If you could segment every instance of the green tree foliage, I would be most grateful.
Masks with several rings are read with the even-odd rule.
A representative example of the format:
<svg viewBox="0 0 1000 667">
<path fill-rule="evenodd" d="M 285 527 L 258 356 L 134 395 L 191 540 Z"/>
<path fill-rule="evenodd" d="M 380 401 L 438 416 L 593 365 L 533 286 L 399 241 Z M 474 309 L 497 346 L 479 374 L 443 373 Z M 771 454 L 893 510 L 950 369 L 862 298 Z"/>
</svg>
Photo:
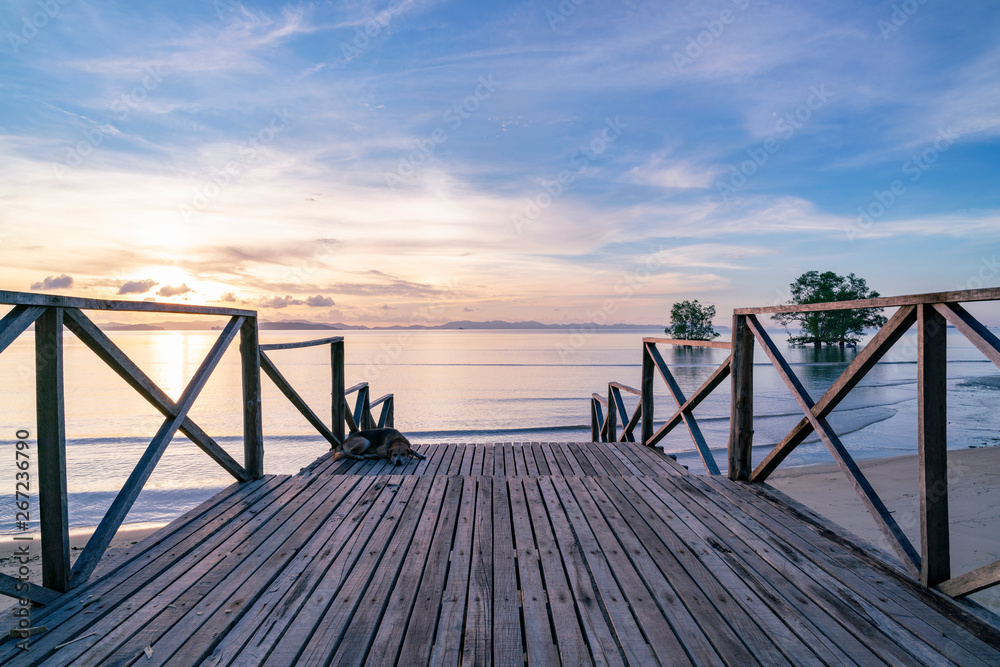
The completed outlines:
<svg viewBox="0 0 1000 667">
<path fill-rule="evenodd" d="M 817 348 L 824 344 L 830 345 L 837 343 L 842 347 L 856 344 L 866 327 L 880 327 L 886 323 L 882 308 L 867 308 L 862 309 L 816 312 L 812 313 L 785 313 L 774 315 L 773 319 L 786 326 L 796 321 L 801 328 L 800 336 L 789 335 L 789 342 L 795 344 L 811 343 Z M 869 290 L 864 279 L 851 273 L 844 277 L 833 272 L 808 271 L 790 284 L 791 297 L 790 304 L 806 304 L 874 298 L 879 296 L 878 292 Z"/>
<path fill-rule="evenodd" d="M 674 303 L 671 310 L 671 325 L 665 328 L 665 333 L 673 338 L 687 340 L 711 340 L 720 335 L 713 329 L 712 320 L 716 312 L 715 306 L 702 306 L 697 300 Z"/>
</svg>

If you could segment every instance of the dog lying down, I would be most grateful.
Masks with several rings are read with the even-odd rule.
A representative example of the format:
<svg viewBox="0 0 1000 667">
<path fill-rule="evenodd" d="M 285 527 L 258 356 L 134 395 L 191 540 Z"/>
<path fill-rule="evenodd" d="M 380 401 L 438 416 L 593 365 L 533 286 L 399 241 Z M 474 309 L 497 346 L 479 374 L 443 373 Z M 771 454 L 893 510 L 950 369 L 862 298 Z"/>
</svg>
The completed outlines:
<svg viewBox="0 0 1000 667">
<path fill-rule="evenodd" d="M 342 458 L 357 459 L 371 459 L 382 458 L 391 460 L 394 466 L 407 463 L 411 457 L 422 459 L 426 457 L 413 450 L 411 444 L 398 430 L 391 428 L 381 428 L 369 430 L 362 430 L 352 433 L 334 455 L 334 461 Z"/>
</svg>

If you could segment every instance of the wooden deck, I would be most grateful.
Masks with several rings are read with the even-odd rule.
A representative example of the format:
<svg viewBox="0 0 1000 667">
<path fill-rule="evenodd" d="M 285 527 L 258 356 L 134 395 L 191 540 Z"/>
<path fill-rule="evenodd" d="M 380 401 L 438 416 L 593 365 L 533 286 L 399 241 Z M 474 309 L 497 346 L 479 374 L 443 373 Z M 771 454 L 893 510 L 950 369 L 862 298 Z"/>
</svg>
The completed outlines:
<svg viewBox="0 0 1000 667">
<path fill-rule="evenodd" d="M 919 587 L 910 576 L 839 535 L 827 523 L 762 486 L 692 475 L 657 451 L 631 442 L 566 444 L 440 445 L 417 447 L 429 457 L 394 470 L 382 461 L 333 461 L 326 455 L 296 476 L 274 476 L 229 487 L 134 548 L 101 565 L 92 581 L 33 614 L 32 624 L 48 630 L 32 637 L 30 653 L 19 652 L 8 637 L 0 647 L 0 663 L 62 665 L 354 665 L 587 665 L 723 664 L 1000 665 L 1000 632 L 954 602 Z"/>
</svg>

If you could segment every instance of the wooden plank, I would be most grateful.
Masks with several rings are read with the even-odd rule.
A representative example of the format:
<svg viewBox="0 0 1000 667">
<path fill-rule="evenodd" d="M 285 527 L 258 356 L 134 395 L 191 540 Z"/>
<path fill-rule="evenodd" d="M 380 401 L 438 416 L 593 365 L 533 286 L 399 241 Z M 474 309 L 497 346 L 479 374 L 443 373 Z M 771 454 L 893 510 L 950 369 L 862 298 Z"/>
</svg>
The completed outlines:
<svg viewBox="0 0 1000 667">
<path fill-rule="evenodd" d="M 943 593 L 952 597 L 962 597 L 990 587 L 1000 582 L 1000 559 L 990 564 L 981 567 L 938 584 L 937 588 Z"/>
<path fill-rule="evenodd" d="M 179 598 L 174 605 L 187 609 L 186 613 L 176 615 L 174 608 L 166 608 L 151 626 L 160 625 L 161 619 L 180 616 L 174 624 L 169 620 L 161 625 L 159 638 L 154 637 L 144 629 L 144 636 L 130 639 L 133 655 L 140 655 L 144 646 L 151 645 L 154 655 L 150 662 L 175 666 L 202 664 L 216 642 L 205 642 L 205 637 L 217 638 L 227 635 L 248 610 L 287 566 L 293 565 L 296 552 L 311 540 L 316 533 L 322 530 L 356 485 L 359 477 L 347 478 L 325 478 L 326 483 L 281 524 L 268 538 L 238 560 L 239 565 L 220 578 L 220 572 L 202 578 L 184 595 L 190 599 Z M 117 653 L 123 657 L 129 655 L 127 643 Z M 195 588 L 201 595 L 200 599 L 191 595 Z M 169 623 L 169 632 L 162 631 Z"/>
<path fill-rule="evenodd" d="M 165 420 L 130 475 L 126 482 L 73 566 L 72 575 L 74 586 L 86 581 L 130 509 L 176 431 L 182 422 L 228 346 L 239 332 L 244 319 L 236 316 L 226 326 L 179 398 L 177 415 Z"/>
<path fill-rule="evenodd" d="M 35 380 L 36 396 L 38 509 L 40 518 L 42 572 L 42 587 L 59 592 L 66 592 L 71 586 L 68 526 L 64 388 L 63 375 L 64 356 L 63 337 L 63 310 L 50 307 L 35 320 Z M 27 454 L 23 460 L 30 462 L 31 453 L 18 450 L 18 454 Z"/>
<path fill-rule="evenodd" d="M 469 575 L 471 566 L 477 501 L 477 487 L 481 477 L 463 479 L 462 499 L 450 555 L 450 566 L 447 571 L 447 580 L 441 600 L 440 614 L 429 664 L 435 666 L 456 666 L 460 664 L 462 653 L 462 633 L 466 612 L 469 584 Z M 422 664 L 418 661 L 407 664 Z M 403 654 L 407 654 L 405 646 Z"/>
<path fill-rule="evenodd" d="M 458 518 L 464 483 L 476 484 L 467 478 L 455 477 L 449 480 L 445 498 L 429 549 L 419 588 L 415 594 L 409 622 L 402 636 L 402 645 L 399 650 L 396 664 L 403 665 L 427 664 L 430 658 L 435 628 L 441 609 L 452 540 Z M 381 628 L 372 648 L 369 659 L 375 664 L 395 664 L 388 659 L 383 662 L 381 648 L 387 640 L 381 638 Z M 386 650 L 384 654 L 389 657 L 392 651 Z"/>
<path fill-rule="evenodd" d="M 533 454 L 535 466 L 536 466 L 538 475 L 550 475 L 551 473 L 541 443 L 532 443 L 531 448 Z"/>
<path fill-rule="evenodd" d="M 699 340 L 676 339 L 657 337 L 643 337 L 643 343 L 660 344 L 665 344 L 690 347 L 703 347 L 723 349 L 730 349 L 731 345 L 729 342 L 723 342 Z"/>
<path fill-rule="evenodd" d="M 1000 340 L 981 323 L 960 305 L 956 303 L 934 304 L 935 309 L 960 331 L 989 359 L 1000 368 Z"/>
<path fill-rule="evenodd" d="M 530 478 L 509 479 L 510 516 L 513 526 L 513 539 L 511 539 L 509 526 L 502 536 L 498 532 L 496 540 L 505 539 L 504 549 L 509 550 L 512 543 L 517 555 L 517 578 L 520 582 L 525 645 L 528 665 L 556 665 L 559 659 L 550 624 L 546 588 L 543 582 L 539 556 L 536 550 L 529 509 L 526 502 L 523 484 L 533 485 L 535 481 Z M 512 651 L 512 659 L 506 659 L 495 651 L 494 662 L 498 665 L 520 663 L 521 653 L 521 637 L 515 597 L 514 614 L 514 627 L 518 630 L 511 640 L 516 640 L 516 651 Z"/>
<path fill-rule="evenodd" d="M 743 637 L 759 658 L 765 661 L 776 645 L 784 654 L 778 661 L 789 660 L 795 664 L 807 664 L 819 658 L 831 664 L 840 659 L 819 649 L 816 654 L 809 648 L 817 643 L 815 635 L 799 622 L 790 607 L 783 607 L 779 615 L 768 604 L 778 601 L 775 596 L 755 591 L 727 565 L 714 548 L 705 549 L 702 545 L 712 546 L 711 542 L 702 539 L 660 501 L 640 480 L 625 479 L 612 482 L 619 496 L 610 492 L 609 481 L 600 482 L 610 497 L 621 506 L 622 500 L 628 501 L 631 508 L 642 518 L 629 522 L 666 575 L 664 565 L 668 559 L 660 556 L 661 544 L 688 574 L 733 629 L 737 637 Z M 698 608 L 692 607 L 692 614 L 700 616 Z M 727 627 L 718 623 L 709 627 Z"/>
<path fill-rule="evenodd" d="M 808 394 L 777 349 L 773 342 L 753 315 L 747 317 L 749 327 L 762 346 L 788 388 L 841 469 L 852 485 L 880 528 L 900 557 L 904 565 L 916 575 L 920 570 L 920 557 L 855 462 L 825 419 L 815 417 L 812 411 L 814 404 Z"/>
<path fill-rule="evenodd" d="M 453 454 L 448 468 L 443 469 L 447 475 L 460 475 L 464 458 L 469 451 L 469 446 L 460 445 L 453 448 Z"/>
<path fill-rule="evenodd" d="M 579 614 L 580 625 L 596 665 L 620 666 L 625 664 L 625 654 L 613 631 L 613 626 L 605 620 L 605 609 L 600 592 L 596 588 L 582 551 L 582 546 L 577 539 L 553 482 L 560 478 L 553 476 L 538 479 L 539 491 L 552 526 L 559 557 L 565 569 L 569 586 Z M 607 582 L 601 570 L 601 582 Z M 613 604 L 621 598 L 611 597 Z M 572 665 L 579 663 L 569 662 L 563 664 Z M 620 612 L 616 603 L 615 612 Z M 575 505 L 571 505 L 576 512 Z"/>
<path fill-rule="evenodd" d="M 262 344 L 258 346 L 261 351 L 268 351 L 294 349 L 325 345 L 344 341 L 343 336 L 330 337 L 305 341 L 273 344 Z"/>
<path fill-rule="evenodd" d="M 653 664 L 655 659 L 643 631 L 637 623 L 636 616 L 657 624 L 661 633 L 658 639 L 662 641 L 676 640 L 669 627 L 663 628 L 666 624 L 657 609 L 649 609 L 648 600 L 629 596 L 625 589 L 630 589 L 634 594 L 635 572 L 629 567 L 622 567 L 619 558 L 620 548 L 617 544 L 607 549 L 595 534 L 587 520 L 586 511 L 581 507 L 570 488 L 569 481 L 580 482 L 572 478 L 552 477 L 552 482 L 582 550 L 589 571 L 619 643 L 630 664 Z M 675 658 L 681 660 L 686 655 L 678 643 Z M 635 614 L 630 610 L 633 605 L 637 609 Z M 618 581 L 624 578 L 624 582 L 620 587 Z"/>
<path fill-rule="evenodd" d="M 595 393 L 591 399 L 591 439 L 595 442 L 601 441 L 604 428 L 604 418 L 600 403 Z"/>
<path fill-rule="evenodd" d="M 590 456 L 592 462 L 595 462 L 595 468 L 598 468 L 597 463 L 600 462 L 600 467 L 604 469 L 604 474 L 614 476 L 619 476 L 630 474 L 630 472 L 611 451 L 614 448 L 612 443 L 605 444 L 590 445 L 583 443 L 576 445 Z"/>
<path fill-rule="evenodd" d="M 702 613 L 715 610 L 677 564 L 666 573 L 659 568 L 644 544 L 637 538 L 628 519 L 620 514 L 619 508 L 612 504 L 596 478 L 587 478 L 568 482 L 602 547 L 654 653 L 661 662 L 689 660 L 695 664 L 724 664 L 720 654 L 736 664 L 747 665 L 758 663 L 717 612 L 706 624 L 709 636 L 685 605 L 700 606 Z M 727 650 L 717 653 L 709 639 L 719 641 Z"/>
<path fill-rule="evenodd" d="M 556 455 L 555 452 L 560 445 L 557 443 L 542 443 L 541 448 L 551 475 L 568 474 L 562 471 L 562 463 Z"/>
<path fill-rule="evenodd" d="M 150 583 L 155 577 L 160 580 L 187 557 L 196 562 L 202 560 L 234 532 L 254 518 L 261 520 L 268 515 L 265 511 L 283 489 L 292 485 L 292 477 L 270 477 L 240 486 L 237 492 L 194 521 L 185 524 L 180 529 L 130 560 L 98 581 L 86 584 L 65 594 L 59 605 L 40 609 L 33 615 L 33 619 L 46 625 L 50 633 L 32 641 L 32 654 L 42 659 L 67 638 L 82 634 L 103 616 L 129 600 L 141 604 L 160 589 Z M 11 660 L 18 651 L 9 646 L 0 646 L 0 661 Z M 100 599 L 99 605 L 91 603 L 95 597 Z M 186 571 L 191 568 L 185 563 L 182 568 Z M 97 612 L 85 616 L 84 611 Z"/>
<path fill-rule="evenodd" d="M 734 480 L 748 480 L 752 469 L 753 421 L 753 364 L 754 348 L 753 335 L 749 327 L 746 316 L 734 314 L 732 327 L 733 345 L 730 367 L 731 371 L 731 406 L 730 429 L 728 448 L 728 478 Z"/>
<path fill-rule="evenodd" d="M 917 348 L 918 473 L 920 497 L 921 537 L 920 580 L 923 586 L 934 586 L 950 579 L 950 535 L 948 509 L 946 380 L 947 376 L 947 360 L 946 321 L 943 315 L 931 306 L 925 304 L 918 307 L 917 318 Z"/>
<path fill-rule="evenodd" d="M 262 350 L 259 355 L 260 367 L 278 388 L 312 426 L 330 443 L 331 447 L 339 447 L 343 441 L 336 438 L 333 434 L 292 387 L 285 377 L 281 374 L 267 355 Z"/>
<path fill-rule="evenodd" d="M 563 557 L 559 550 L 538 484 L 537 479 L 523 479 L 525 513 L 530 519 L 544 582 L 543 586 L 548 601 L 555 638 L 555 645 L 562 665 L 590 665 L 594 664 L 587 649 L 574 603 L 572 591 L 566 577 Z M 602 657 L 599 662 L 606 664 Z"/>
<path fill-rule="evenodd" d="M 911 305 L 899 309 L 862 349 L 837 379 L 815 404 L 812 409 L 812 414 L 818 418 L 827 417 L 836 407 L 903 335 L 916 320 L 916 309 Z M 753 472 L 749 481 L 760 482 L 765 480 L 780 464 L 813 430 L 812 422 L 807 418 L 803 418 L 764 459 Z"/>
<path fill-rule="evenodd" d="M 536 476 L 539 474 L 533 448 L 534 443 L 523 443 L 521 455 L 523 459 L 524 468 L 522 473 L 523 475 Z"/>
<path fill-rule="evenodd" d="M 0 321 L 0 354 L 43 313 L 46 309 L 40 306 L 30 306 L 18 305 L 11 309 Z"/>
<path fill-rule="evenodd" d="M 265 659 L 276 641 L 324 574 L 330 562 L 341 555 L 341 550 L 355 531 L 364 529 L 366 518 L 374 513 L 380 519 L 389 501 L 389 494 L 382 494 L 387 481 L 356 478 L 358 482 L 323 527 L 298 551 L 292 564 L 285 568 L 274 582 L 249 608 L 232 629 L 223 638 L 203 664 L 228 665 L 234 661 L 257 665 Z M 375 526 L 369 518 L 366 525 Z M 344 560 L 350 559 L 350 554 L 344 554 Z"/>
<path fill-rule="evenodd" d="M 628 419 L 628 412 L 625 406 L 620 387 L 614 385 L 617 383 L 609 383 L 610 390 L 615 403 L 617 413 L 621 415 L 623 427 L 620 439 L 627 441 L 634 441 L 634 436 L 633 431 L 638 422 L 638 420 L 641 416 L 638 412 L 634 414 Z"/>
<path fill-rule="evenodd" d="M 158 592 L 127 600 L 125 605 L 106 615 L 90 629 L 99 636 L 90 647 L 80 643 L 57 652 L 56 656 L 65 661 L 76 656 L 79 666 L 126 662 L 141 654 L 145 646 L 152 646 L 155 654 L 154 664 L 166 664 L 179 650 L 181 663 L 198 664 L 209 647 L 195 639 L 193 645 L 186 642 L 208 625 L 205 635 L 213 636 L 213 625 L 235 623 L 245 610 L 244 601 L 251 602 L 261 593 L 280 568 L 260 568 L 267 563 L 280 564 L 295 553 L 280 548 L 288 537 L 301 529 L 310 532 L 329 514 L 353 483 L 352 478 L 338 477 L 325 479 L 327 484 L 303 484 L 285 493 L 275 512 L 269 513 L 267 521 L 247 524 L 255 528 L 252 533 L 243 528 L 229 537 L 222 552 L 212 552 L 194 567 L 175 567 L 170 577 L 156 579 L 165 586 Z M 332 496 L 336 499 L 325 509 L 322 504 Z M 311 517 L 317 509 L 322 510 L 319 516 Z M 228 606 L 232 614 L 221 613 Z"/>
<path fill-rule="evenodd" d="M 513 476 L 518 474 L 518 470 L 515 451 L 516 443 L 505 443 L 504 448 L 504 464 L 505 474 L 509 476 Z"/>
<path fill-rule="evenodd" d="M 666 482 L 658 482 L 648 478 L 627 480 L 642 496 L 649 505 L 659 511 L 672 527 L 679 531 L 688 546 L 698 544 L 720 546 L 699 550 L 698 556 L 705 559 L 714 554 L 709 562 L 722 560 L 737 579 L 786 622 L 828 664 L 852 664 L 848 652 L 863 663 L 880 664 L 874 654 L 845 629 L 839 626 L 833 617 L 807 597 L 785 582 L 776 568 L 769 565 L 766 558 L 771 552 L 766 549 L 756 551 L 740 540 L 735 539 L 738 535 L 720 522 L 715 509 L 707 510 L 688 496 L 688 492 Z"/>
<path fill-rule="evenodd" d="M 471 470 L 469 474 L 474 475 L 479 475 L 483 474 L 483 463 L 485 452 L 485 446 L 470 446 L 473 450 L 473 462 Z"/>
<path fill-rule="evenodd" d="M 332 434 L 343 443 L 345 436 L 345 422 L 349 412 L 346 401 L 345 386 L 345 347 L 344 340 L 331 342 L 331 418 Z"/>
<path fill-rule="evenodd" d="M 199 315 L 215 315 L 235 317 L 256 317 L 256 311 L 229 308 L 148 302 L 81 298 L 56 295 L 18 292 L 0 290 L 0 304 L 74 308 L 87 310 L 156 312 L 179 313 Z"/>
<path fill-rule="evenodd" d="M 40 605 L 50 604 L 62 596 L 61 592 L 51 590 L 32 582 L 16 578 L 4 573 L 0 573 L 0 594 L 14 598 L 23 598 Z M 16 563 L 20 562 L 19 554 L 15 553 L 11 560 Z"/>
<path fill-rule="evenodd" d="M 789 304 L 765 307 L 741 308 L 734 309 L 734 314 L 741 315 L 801 312 L 816 312 L 838 310 L 870 308 L 881 308 L 925 304 L 933 304 L 949 302 L 964 302 L 1000 300 L 1000 288 L 979 289 L 920 294 L 812 304 Z"/>
<path fill-rule="evenodd" d="M 373 518 L 374 529 L 369 536 L 360 534 L 343 546 L 342 553 L 347 549 L 348 557 L 334 560 L 320 582 L 308 597 L 276 644 L 264 664 L 268 665 L 321 664 L 342 638 L 342 627 L 352 616 L 364 598 L 364 593 L 375 572 L 376 566 L 388 546 L 418 482 L 429 483 L 426 478 L 414 476 L 392 476 L 384 478 L 387 482 L 382 495 L 391 494 L 392 500 L 384 514 Z M 422 507 L 422 501 L 412 504 Z"/>
<path fill-rule="evenodd" d="M 796 561 L 801 569 L 806 570 L 811 581 L 821 582 L 824 591 L 845 587 L 836 602 L 850 602 L 848 608 L 862 613 L 866 625 L 861 631 L 869 633 L 877 629 L 905 647 L 914 635 L 926 645 L 908 649 L 915 655 L 926 655 L 925 659 L 933 664 L 936 655 L 927 652 L 927 645 L 961 664 L 982 664 L 982 656 L 996 657 L 996 649 L 989 649 L 978 639 L 951 619 L 962 617 L 963 612 L 921 587 L 899 569 L 888 567 L 881 558 L 873 556 L 840 536 L 840 531 L 830 532 L 788 506 L 775 504 L 768 491 L 757 485 L 736 485 L 722 483 L 714 494 L 720 494 L 720 501 L 743 509 L 742 519 L 753 518 L 747 524 L 752 534 L 769 541 L 782 551 L 794 549 L 807 558 Z M 989 633 L 1000 648 L 1000 633 L 993 627 Z M 897 626 L 904 626 L 910 634 L 902 633 Z M 821 572 L 810 569 L 814 564 Z"/>
<path fill-rule="evenodd" d="M 566 443 L 563 449 L 568 459 L 572 459 L 578 462 L 581 471 L 580 475 L 591 476 L 598 474 L 597 468 L 590 460 L 586 452 L 579 447 L 576 443 Z M 598 462 L 597 465 L 604 469 Z"/>
<path fill-rule="evenodd" d="M 177 404 L 162 390 L 106 335 L 81 311 L 75 309 L 64 309 L 64 324 L 89 348 L 131 387 L 166 417 L 171 417 L 177 414 Z M 194 422 L 186 416 L 179 430 L 211 458 L 239 481 L 250 481 L 251 477 L 243 467 Z"/>
<path fill-rule="evenodd" d="M 515 563 L 515 542 L 511 527 L 512 511 L 508 484 L 515 487 L 517 482 L 509 478 L 494 480 L 492 492 L 493 549 L 492 558 L 492 662 L 496 665 L 522 665 L 524 660 L 519 609 L 518 567 Z M 521 585 L 526 599 L 530 590 L 536 596 L 543 593 L 539 582 L 536 589 L 530 589 L 525 582 L 522 569 Z M 518 508 L 515 504 L 513 511 L 516 515 Z M 529 610 L 525 601 L 525 614 Z M 531 640 L 529 636 L 528 642 L 529 652 Z"/>
<path fill-rule="evenodd" d="M 330 664 L 355 666 L 381 664 L 393 665 L 407 624 L 409 612 L 428 550 L 429 544 L 443 500 L 447 482 L 445 477 L 421 478 L 401 518 L 400 523 L 384 555 L 374 567 L 374 575 L 357 610 L 343 634 L 343 639 L 330 660 Z M 335 643 L 329 640 L 334 634 L 328 626 L 321 626 L 310 642 L 318 646 L 315 656 L 329 656 Z M 377 634 L 382 642 L 369 653 L 369 646 L 374 643 Z"/>
<path fill-rule="evenodd" d="M 609 384 L 607 403 L 606 402 L 607 414 L 604 423 L 604 430 L 607 440 L 612 442 L 618 440 L 617 431 L 617 424 L 618 420 L 617 413 L 617 404 L 614 399 L 613 392 L 613 388 Z"/>
<path fill-rule="evenodd" d="M 465 624 L 462 640 L 462 664 L 490 664 L 492 652 L 493 564 L 493 530 L 492 489 L 495 478 L 483 477 L 478 481 L 479 493 L 477 501 L 475 530 L 472 545 Z M 500 454 L 503 450 L 498 446 L 495 451 Z M 498 465 L 502 465 L 502 458 L 498 457 Z M 502 485 L 504 480 L 495 480 Z"/>
</svg>

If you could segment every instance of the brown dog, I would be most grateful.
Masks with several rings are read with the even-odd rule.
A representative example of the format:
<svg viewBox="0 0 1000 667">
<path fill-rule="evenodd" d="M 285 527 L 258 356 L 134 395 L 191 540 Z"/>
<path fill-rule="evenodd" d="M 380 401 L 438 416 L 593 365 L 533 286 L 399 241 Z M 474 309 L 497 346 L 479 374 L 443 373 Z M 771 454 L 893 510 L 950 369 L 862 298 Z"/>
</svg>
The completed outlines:
<svg viewBox="0 0 1000 667">
<path fill-rule="evenodd" d="M 394 466 L 403 464 L 413 457 L 420 459 L 427 458 L 413 450 L 410 442 L 397 430 L 392 428 L 379 428 L 381 429 L 363 430 L 352 433 L 334 455 L 334 461 L 342 458 L 359 459 L 366 459 L 383 458 L 392 460 Z"/>
</svg>

